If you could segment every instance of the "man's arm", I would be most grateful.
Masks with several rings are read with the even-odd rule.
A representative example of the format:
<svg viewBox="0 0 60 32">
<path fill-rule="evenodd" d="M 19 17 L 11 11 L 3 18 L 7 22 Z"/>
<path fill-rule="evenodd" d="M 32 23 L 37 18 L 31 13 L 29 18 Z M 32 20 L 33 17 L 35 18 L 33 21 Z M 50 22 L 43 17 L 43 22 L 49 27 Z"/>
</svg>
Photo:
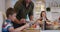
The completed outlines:
<svg viewBox="0 0 60 32">
<path fill-rule="evenodd" d="M 33 20 L 33 15 L 34 3 L 32 1 L 31 5 L 31 9 L 29 13 L 29 19 L 32 20 Z"/>
<path fill-rule="evenodd" d="M 18 0 L 14 6 L 14 8 L 17 14 L 16 16 L 15 23 L 20 24 L 20 19 L 21 15 L 20 14 L 22 10 L 21 6 L 21 2 L 19 1 Z"/>
<path fill-rule="evenodd" d="M 23 31 L 21 30 L 25 29 L 29 27 L 29 24 L 26 24 L 23 26 L 15 29 L 15 31 Z"/>
<path fill-rule="evenodd" d="M 15 19 L 15 23 L 20 24 L 20 22 L 16 17 Z"/>
</svg>

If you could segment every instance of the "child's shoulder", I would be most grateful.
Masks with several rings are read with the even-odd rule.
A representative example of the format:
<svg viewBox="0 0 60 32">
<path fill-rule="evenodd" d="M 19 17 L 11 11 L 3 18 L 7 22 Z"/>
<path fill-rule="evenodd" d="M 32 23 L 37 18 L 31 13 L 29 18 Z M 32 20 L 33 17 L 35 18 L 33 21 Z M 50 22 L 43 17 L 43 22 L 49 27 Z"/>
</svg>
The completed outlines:
<svg viewBox="0 0 60 32">
<path fill-rule="evenodd" d="M 10 23 L 11 25 L 11 21 L 7 19 L 7 20 L 4 21 L 3 25 L 5 26 L 9 24 Z"/>
<path fill-rule="evenodd" d="M 11 21 L 12 20 L 7 20 L 9 19 L 5 20 L 5 22 L 10 23 Z"/>
<path fill-rule="evenodd" d="M 3 22 L 3 27 L 7 27 L 12 25 L 11 21 L 7 19 L 8 20 L 5 20 L 4 24 Z"/>
</svg>

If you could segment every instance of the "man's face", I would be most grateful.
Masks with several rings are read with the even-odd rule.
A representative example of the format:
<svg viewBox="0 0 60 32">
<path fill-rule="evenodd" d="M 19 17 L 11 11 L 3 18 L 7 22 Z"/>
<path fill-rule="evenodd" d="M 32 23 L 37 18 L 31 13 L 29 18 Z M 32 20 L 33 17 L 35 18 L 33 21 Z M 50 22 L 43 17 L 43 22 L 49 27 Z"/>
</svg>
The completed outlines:
<svg viewBox="0 0 60 32">
<path fill-rule="evenodd" d="M 30 3 L 32 1 L 30 0 L 24 0 L 27 2 L 25 3 Z"/>
</svg>

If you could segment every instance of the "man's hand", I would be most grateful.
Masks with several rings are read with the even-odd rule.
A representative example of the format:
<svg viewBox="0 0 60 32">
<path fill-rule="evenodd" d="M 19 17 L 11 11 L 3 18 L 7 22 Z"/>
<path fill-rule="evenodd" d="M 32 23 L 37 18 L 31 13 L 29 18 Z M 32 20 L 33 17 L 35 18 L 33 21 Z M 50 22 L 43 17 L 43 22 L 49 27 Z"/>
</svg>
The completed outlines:
<svg viewBox="0 0 60 32">
<path fill-rule="evenodd" d="M 26 19 L 22 18 L 21 20 L 20 18 L 20 25 L 22 23 L 26 23 Z"/>
<path fill-rule="evenodd" d="M 33 16 L 34 15 L 30 16 L 30 21 L 33 21 L 34 16 L 33 18 Z"/>
<path fill-rule="evenodd" d="M 27 23 L 23 26 L 22 27 L 23 29 L 21 30 L 23 30 L 30 27 L 30 25 L 31 24 Z"/>
<path fill-rule="evenodd" d="M 30 27 L 30 24 L 28 23 L 24 26 L 26 27 Z"/>
</svg>

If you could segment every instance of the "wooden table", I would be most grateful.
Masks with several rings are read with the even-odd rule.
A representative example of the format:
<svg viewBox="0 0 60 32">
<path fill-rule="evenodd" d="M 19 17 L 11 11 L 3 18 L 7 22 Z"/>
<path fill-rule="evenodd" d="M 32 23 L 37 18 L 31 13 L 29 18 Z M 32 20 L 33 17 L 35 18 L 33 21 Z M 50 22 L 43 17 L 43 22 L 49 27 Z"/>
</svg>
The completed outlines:
<svg viewBox="0 0 60 32">
<path fill-rule="evenodd" d="M 40 32 L 40 29 L 26 29 L 22 32 Z"/>
</svg>

